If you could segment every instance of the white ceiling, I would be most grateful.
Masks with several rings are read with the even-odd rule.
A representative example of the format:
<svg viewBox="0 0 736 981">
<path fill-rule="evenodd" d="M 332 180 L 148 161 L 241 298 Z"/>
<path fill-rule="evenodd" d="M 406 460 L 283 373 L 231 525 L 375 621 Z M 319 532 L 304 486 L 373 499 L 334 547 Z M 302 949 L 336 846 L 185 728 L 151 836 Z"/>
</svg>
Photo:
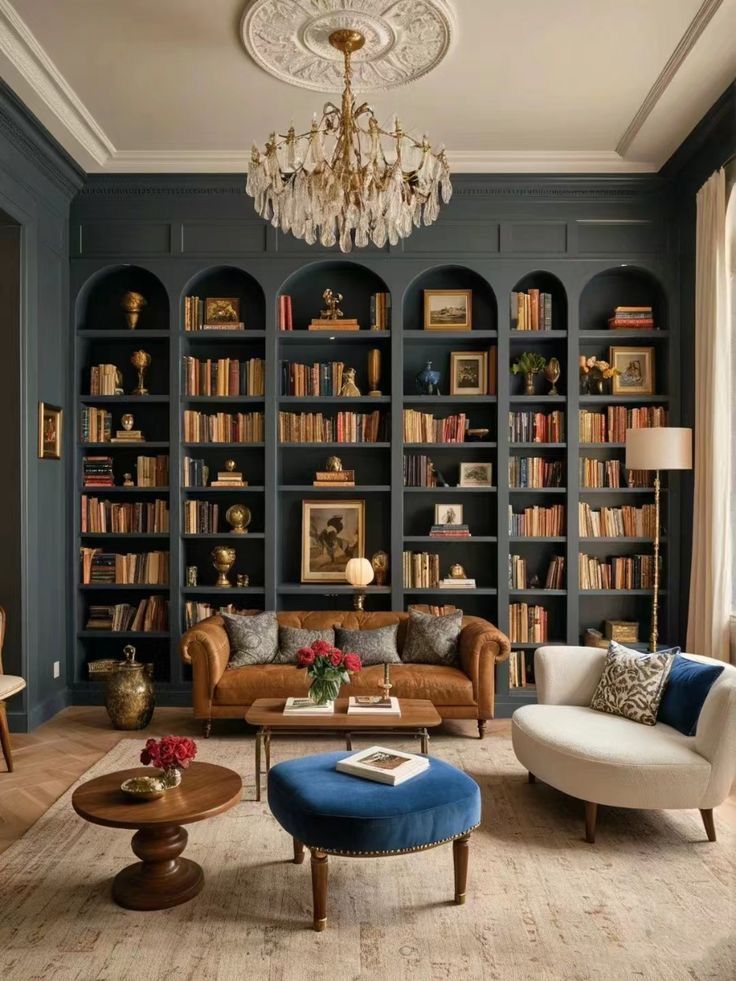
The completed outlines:
<svg viewBox="0 0 736 981">
<path fill-rule="evenodd" d="M 405 125 L 446 145 L 453 170 L 471 172 L 597 172 L 656 171 L 736 75 L 736 0 L 449 0 L 456 13 L 457 39 L 439 68 L 410 85 L 369 96 L 381 119 L 398 113 Z M 239 30 L 245 0 L 13 0 L 0 0 L 0 74 L 84 168 L 91 172 L 243 172 L 252 141 L 263 142 L 271 129 L 307 123 L 324 101 L 319 93 L 293 87 L 261 71 L 246 54 Z M 319 0 L 282 0 L 295 5 L 319 5 Z"/>
</svg>

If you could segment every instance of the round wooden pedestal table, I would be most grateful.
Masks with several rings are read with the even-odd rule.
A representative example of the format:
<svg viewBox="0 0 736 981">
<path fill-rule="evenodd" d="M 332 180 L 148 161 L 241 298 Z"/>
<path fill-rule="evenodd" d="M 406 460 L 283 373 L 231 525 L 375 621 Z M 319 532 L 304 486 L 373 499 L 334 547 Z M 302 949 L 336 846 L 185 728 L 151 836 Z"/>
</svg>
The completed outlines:
<svg viewBox="0 0 736 981">
<path fill-rule="evenodd" d="M 188 839 L 184 825 L 204 820 L 224 812 L 242 800 L 242 782 L 240 776 L 232 770 L 212 764 L 194 762 L 184 772 L 181 784 L 155 801 L 132 801 L 120 788 L 123 781 L 134 776 L 151 775 L 151 768 L 137 768 L 110 773 L 82 784 L 73 794 L 72 803 L 76 812 L 87 821 L 106 827 L 136 829 L 131 845 L 134 853 L 141 861 L 126 867 L 113 880 L 113 898 L 121 907 L 145 911 L 168 908 L 187 902 L 200 892 L 204 884 L 203 870 L 196 862 L 181 857 Z"/>
</svg>

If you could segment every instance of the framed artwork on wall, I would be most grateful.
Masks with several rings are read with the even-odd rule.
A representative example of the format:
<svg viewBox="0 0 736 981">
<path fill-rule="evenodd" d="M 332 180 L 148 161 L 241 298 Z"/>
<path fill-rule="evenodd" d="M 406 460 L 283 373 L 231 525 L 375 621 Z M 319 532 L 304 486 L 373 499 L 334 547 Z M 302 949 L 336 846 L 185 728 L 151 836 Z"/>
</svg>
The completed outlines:
<svg viewBox="0 0 736 981">
<path fill-rule="evenodd" d="M 439 331 L 469 331 L 472 327 L 472 290 L 462 289 L 424 289 L 424 329 Z"/>
<path fill-rule="evenodd" d="M 301 579 L 303 583 L 346 583 L 345 570 L 349 559 L 364 556 L 365 534 L 365 502 L 361 500 L 329 501 L 303 500 L 302 505 Z"/>
<path fill-rule="evenodd" d="M 655 390 L 654 365 L 654 347 L 610 346 L 609 351 L 609 362 L 612 368 L 618 369 L 621 374 L 615 374 L 612 379 L 612 395 L 623 395 L 627 394 L 638 395 L 654 394 Z"/>
<path fill-rule="evenodd" d="M 38 430 L 38 458 L 43 459 L 52 459 L 57 460 L 61 459 L 62 420 L 63 414 L 61 407 L 39 401 Z"/>
</svg>

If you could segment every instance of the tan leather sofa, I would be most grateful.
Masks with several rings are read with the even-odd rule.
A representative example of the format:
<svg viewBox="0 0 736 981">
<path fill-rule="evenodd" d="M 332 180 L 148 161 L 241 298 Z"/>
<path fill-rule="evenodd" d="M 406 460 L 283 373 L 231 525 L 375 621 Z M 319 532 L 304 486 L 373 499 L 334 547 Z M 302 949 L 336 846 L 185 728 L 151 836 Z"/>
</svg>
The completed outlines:
<svg viewBox="0 0 736 981">
<path fill-rule="evenodd" d="M 219 614 L 198 623 L 181 637 L 180 648 L 182 659 L 192 666 L 194 715 L 204 723 L 205 735 L 209 735 L 212 720 L 219 718 L 242 718 L 248 707 L 258 698 L 304 696 L 308 687 L 304 670 L 292 665 L 265 664 L 227 670 L 230 650 L 228 637 Z M 494 715 L 495 664 L 507 658 L 510 650 L 508 638 L 492 624 L 478 617 L 466 616 L 463 620 L 459 643 L 459 667 L 451 667 L 423 664 L 396 664 L 391 667 L 392 694 L 402 698 L 425 698 L 432 700 L 442 718 L 477 719 L 479 734 L 483 737 L 486 721 Z M 398 623 L 398 649 L 403 649 L 408 614 L 400 612 L 292 611 L 277 613 L 280 626 L 319 629 L 340 626 L 350 629 L 368 629 Z M 349 689 L 350 694 L 376 693 L 383 674 L 383 665 L 368 666 L 353 677 Z"/>
</svg>

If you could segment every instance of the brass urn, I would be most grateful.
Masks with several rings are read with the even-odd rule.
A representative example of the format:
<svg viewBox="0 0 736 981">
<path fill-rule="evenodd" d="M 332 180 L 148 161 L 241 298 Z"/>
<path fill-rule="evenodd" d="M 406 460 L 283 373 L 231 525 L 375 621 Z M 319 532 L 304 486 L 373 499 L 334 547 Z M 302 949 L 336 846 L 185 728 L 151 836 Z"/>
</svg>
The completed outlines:
<svg viewBox="0 0 736 981">
<path fill-rule="evenodd" d="M 142 350 L 134 351 L 131 357 L 130 362 L 136 370 L 138 375 L 138 384 L 131 394 L 139 396 L 148 395 L 148 390 L 145 386 L 145 372 L 150 366 L 152 360 L 150 354 Z"/>
<path fill-rule="evenodd" d="M 126 321 L 129 329 L 133 330 L 136 326 L 142 309 L 147 305 L 147 301 L 143 295 L 134 291 L 127 291 L 121 299 L 121 307 L 125 314 Z"/>
<path fill-rule="evenodd" d="M 219 574 L 216 583 L 216 587 L 231 587 L 232 585 L 228 578 L 228 574 L 235 562 L 236 556 L 235 548 L 219 545 L 214 547 L 211 553 L 212 562 L 214 567 Z"/>
<path fill-rule="evenodd" d="M 119 663 L 106 677 L 105 702 L 107 711 L 115 728 L 122 730 L 137 730 L 145 728 L 151 720 L 155 705 L 155 691 L 153 683 L 153 665 L 137 662 L 135 648 L 131 645 L 126 645 L 123 650 L 125 660 Z"/>
<path fill-rule="evenodd" d="M 231 526 L 231 533 L 236 534 L 247 534 L 247 528 L 251 520 L 251 512 L 249 508 L 242 504 L 233 504 L 226 512 L 225 516 L 226 520 Z"/>
</svg>

